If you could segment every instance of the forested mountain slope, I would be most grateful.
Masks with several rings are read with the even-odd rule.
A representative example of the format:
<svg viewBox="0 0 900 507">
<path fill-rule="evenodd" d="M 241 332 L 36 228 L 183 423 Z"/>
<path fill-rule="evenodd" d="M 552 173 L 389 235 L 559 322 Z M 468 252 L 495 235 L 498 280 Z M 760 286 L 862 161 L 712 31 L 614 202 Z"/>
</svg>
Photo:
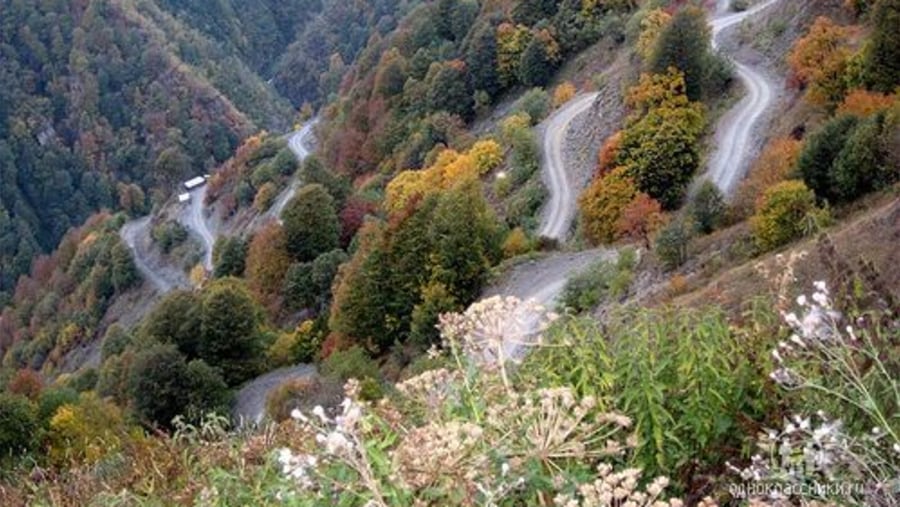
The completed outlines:
<svg viewBox="0 0 900 507">
<path fill-rule="evenodd" d="M 214 166 L 229 156 L 238 141 L 259 128 L 283 128 L 292 109 L 236 55 L 182 23 L 150 0 L 115 0 L 22 2 L 5 0 L 0 5 L 0 121 L 0 294 L 10 291 L 18 276 L 27 271 L 35 254 L 52 250 L 65 232 L 101 208 L 127 208 L 132 212 L 142 211 L 149 204 L 143 194 L 158 191 L 168 196 L 176 181 Z"/>
</svg>

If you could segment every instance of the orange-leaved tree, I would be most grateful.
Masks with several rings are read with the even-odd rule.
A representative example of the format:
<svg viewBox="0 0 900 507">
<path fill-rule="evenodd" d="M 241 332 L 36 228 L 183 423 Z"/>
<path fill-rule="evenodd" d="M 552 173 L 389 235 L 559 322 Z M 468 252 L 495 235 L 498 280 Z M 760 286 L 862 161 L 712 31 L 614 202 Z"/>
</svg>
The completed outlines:
<svg viewBox="0 0 900 507">
<path fill-rule="evenodd" d="M 839 103 L 843 97 L 846 90 L 848 67 L 852 54 L 847 40 L 854 31 L 851 27 L 841 26 L 826 17 L 818 17 L 805 36 L 797 40 L 787 58 L 792 73 L 792 77 L 798 86 L 807 88 L 809 99 L 814 103 L 832 105 Z"/>
<path fill-rule="evenodd" d="M 623 208 L 616 226 L 619 235 L 642 242 L 646 249 L 651 249 L 651 238 L 664 223 L 664 217 L 660 203 L 645 193 L 640 192 Z"/>
</svg>

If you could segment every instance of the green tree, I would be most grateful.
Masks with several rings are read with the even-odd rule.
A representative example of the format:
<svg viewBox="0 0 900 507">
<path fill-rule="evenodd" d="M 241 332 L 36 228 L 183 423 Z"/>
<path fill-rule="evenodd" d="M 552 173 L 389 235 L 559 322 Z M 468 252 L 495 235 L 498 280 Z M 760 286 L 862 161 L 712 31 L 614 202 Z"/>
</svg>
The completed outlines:
<svg viewBox="0 0 900 507">
<path fill-rule="evenodd" d="M 811 220 L 816 220 L 821 211 L 816 208 L 815 195 L 801 180 L 789 180 L 780 183 L 766 190 L 757 205 L 756 212 L 750 219 L 750 225 L 757 245 L 762 251 L 767 251 L 787 243 L 809 232 L 808 225 Z"/>
<path fill-rule="evenodd" d="M 39 426 L 34 407 L 25 396 L 13 395 L 8 393 L 0 392 L 0 457 L 14 456 L 29 451 L 35 447 Z"/>
<path fill-rule="evenodd" d="M 315 290 L 315 297 L 313 301 L 318 310 L 325 310 L 330 302 L 332 285 L 340 266 L 348 260 L 348 255 L 342 250 L 336 249 L 321 255 L 314 260 L 311 267 L 310 279 L 311 283 Z"/>
<path fill-rule="evenodd" d="M 704 83 L 706 79 L 711 56 L 710 32 L 704 12 L 696 7 L 685 7 L 678 10 L 659 36 L 649 66 L 654 73 L 663 74 L 672 66 L 684 74 L 685 88 L 688 99 L 693 101 L 700 100 L 704 93 Z"/>
<path fill-rule="evenodd" d="M 869 192 L 882 189 L 896 181 L 899 169 L 890 167 L 886 164 L 883 143 L 881 137 L 884 124 L 884 114 L 876 114 L 858 123 L 847 138 L 832 167 L 832 179 L 841 200 L 849 201 Z"/>
<path fill-rule="evenodd" d="M 110 357 L 121 354 L 131 342 L 132 338 L 129 332 L 121 324 L 115 323 L 108 327 L 103 338 L 101 349 L 101 362 Z"/>
<path fill-rule="evenodd" d="M 195 358 L 199 356 L 201 337 L 201 300 L 195 293 L 187 291 L 175 291 L 165 296 L 150 312 L 144 319 L 137 334 L 145 339 L 149 338 L 162 343 L 173 343 L 179 351 L 189 358 Z"/>
<path fill-rule="evenodd" d="M 702 104 L 688 101 L 682 76 L 677 71 L 665 74 L 641 77 L 641 82 L 630 91 L 628 99 L 632 112 L 627 121 L 617 158 L 619 164 L 627 168 L 628 174 L 633 177 L 639 189 L 660 202 L 664 209 L 672 210 L 681 203 L 686 186 L 691 180 L 700 162 L 699 138 L 704 126 L 704 118 Z"/>
<path fill-rule="evenodd" d="M 426 100 L 428 111 L 432 113 L 442 111 L 457 115 L 467 121 L 472 118 L 474 111 L 474 91 L 465 63 L 460 60 L 452 60 L 447 62 L 431 64 L 426 79 L 427 91 Z"/>
<path fill-rule="evenodd" d="M 319 254 L 332 250 L 338 246 L 340 230 L 340 224 L 334 205 L 334 200 L 325 187 L 319 184 L 313 184 L 302 187 L 286 206 L 282 214 L 288 252 L 296 260 L 302 262 L 313 261 Z"/>
<path fill-rule="evenodd" d="M 874 23 L 874 29 L 864 55 L 864 78 L 870 88 L 885 93 L 892 93 L 900 84 L 900 0 L 881 0 L 876 3 L 871 18 Z"/>
<path fill-rule="evenodd" d="M 726 211 L 726 205 L 723 197 L 717 186 L 712 182 L 705 180 L 691 201 L 689 207 L 689 212 L 698 231 L 704 234 L 708 234 L 715 230 L 721 223 Z"/>
<path fill-rule="evenodd" d="M 294 262 L 289 268 L 285 275 L 284 284 L 284 292 L 285 302 L 288 308 L 293 309 L 297 309 L 310 308 L 314 306 L 316 297 L 316 292 L 312 282 L 312 263 L 308 262 L 304 263 Z"/>
<path fill-rule="evenodd" d="M 304 161 L 301 168 L 300 178 L 306 184 L 319 184 L 324 186 L 335 202 L 334 209 L 341 209 L 352 191 L 351 186 L 347 179 L 328 170 L 322 162 L 321 159 L 314 155 L 309 155 Z"/>
<path fill-rule="evenodd" d="M 491 100 L 499 93 L 501 86 L 497 66 L 497 44 L 495 30 L 489 23 L 481 23 L 475 29 L 469 43 L 465 60 L 471 76 L 473 89 L 485 92 Z"/>
<path fill-rule="evenodd" d="M 688 247 L 691 240 L 694 227 L 682 219 L 677 219 L 672 221 L 659 231 L 655 239 L 654 251 L 659 259 L 667 269 L 674 269 L 682 265 L 688 259 Z"/>
<path fill-rule="evenodd" d="M 229 415 L 232 396 L 219 369 L 211 366 L 202 360 L 194 360 L 187 363 L 186 371 L 189 379 L 189 386 L 186 406 L 184 412 L 191 421 L 198 421 L 204 416 L 212 412 L 222 415 Z"/>
<path fill-rule="evenodd" d="M 232 237 L 220 236 L 217 239 L 213 249 L 213 274 L 215 278 L 220 278 L 232 276 L 242 276 L 245 269 L 248 246 L 247 241 L 239 237 Z"/>
<path fill-rule="evenodd" d="M 176 416 L 182 413 L 187 401 L 190 379 L 187 372 L 185 357 L 172 344 L 159 344 L 143 350 L 137 354 L 128 376 L 128 390 L 131 401 L 136 413 L 145 423 L 169 427 Z"/>
<path fill-rule="evenodd" d="M 440 337 L 437 327 L 438 317 L 444 313 L 458 310 L 459 306 L 455 299 L 448 291 L 445 285 L 439 282 L 434 282 L 422 287 L 421 302 L 414 307 L 411 316 L 410 341 L 424 350 L 430 345 L 439 341 Z"/>
<path fill-rule="evenodd" d="M 805 145 L 798 161 L 799 172 L 808 188 L 812 189 L 819 198 L 834 201 L 839 199 L 840 193 L 832 177 L 832 167 L 836 159 L 841 152 L 847 140 L 860 120 L 855 116 L 843 115 L 831 119 L 809 137 Z"/>
<path fill-rule="evenodd" d="M 533 87 L 537 86 L 541 87 L 546 85 L 552 77 L 555 67 L 545 40 L 540 37 L 532 37 L 522 54 L 519 66 L 519 78 L 522 84 Z"/>
<path fill-rule="evenodd" d="M 240 280 L 232 278 L 224 278 L 214 282 L 203 292 L 201 306 L 201 340 L 198 347 L 199 357 L 208 363 L 221 367 L 225 381 L 230 386 L 235 386 L 252 377 L 258 372 L 264 351 L 261 341 L 261 309 Z"/>
<path fill-rule="evenodd" d="M 121 293 L 135 285 L 141 278 L 132 258 L 130 250 L 121 242 L 117 241 L 113 247 L 111 253 L 111 280 L 116 292 Z"/>
<path fill-rule="evenodd" d="M 443 283 L 452 297 L 461 302 L 469 302 L 477 297 L 487 280 L 491 266 L 501 259 L 500 243 L 502 238 L 496 217 L 482 196 L 480 186 L 473 183 L 449 191 L 441 196 L 429 222 L 428 233 L 434 243 L 429 257 L 431 270 L 431 280 Z"/>
</svg>

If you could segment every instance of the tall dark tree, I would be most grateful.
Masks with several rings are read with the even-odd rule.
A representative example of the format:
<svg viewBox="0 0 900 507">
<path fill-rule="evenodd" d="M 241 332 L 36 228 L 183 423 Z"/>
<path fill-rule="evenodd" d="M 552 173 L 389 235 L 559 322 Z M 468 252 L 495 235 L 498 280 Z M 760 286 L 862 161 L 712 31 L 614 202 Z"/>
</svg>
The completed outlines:
<svg viewBox="0 0 900 507">
<path fill-rule="evenodd" d="M 519 78 L 523 85 L 536 87 L 546 85 L 553 76 L 554 66 L 550 56 L 546 42 L 539 37 L 532 37 L 522 54 L 519 69 Z"/>
<path fill-rule="evenodd" d="M 865 54 L 864 67 L 864 78 L 872 89 L 885 93 L 892 93 L 900 84 L 900 0 L 879 0 L 876 4 L 871 17 L 875 26 Z"/>
<path fill-rule="evenodd" d="M 137 335 L 164 343 L 174 344 L 178 350 L 190 359 L 199 357 L 199 349 L 201 338 L 201 327 L 200 300 L 195 293 L 187 291 L 176 291 L 169 294 L 145 317 Z"/>
<path fill-rule="evenodd" d="M 261 338 L 261 309 L 241 281 L 233 278 L 227 278 L 216 281 L 205 290 L 201 305 L 201 341 L 198 348 L 201 359 L 222 369 L 224 379 L 229 386 L 237 385 L 258 373 L 263 353 Z"/>
<path fill-rule="evenodd" d="M 432 65 L 426 78 L 427 90 L 426 100 L 428 109 L 432 112 L 445 111 L 459 116 L 465 120 L 471 120 L 474 110 L 474 102 L 472 84 L 464 62 L 456 60 Z"/>
<path fill-rule="evenodd" d="M 488 23 L 482 23 L 475 29 L 466 52 L 466 63 L 471 76 L 474 89 L 484 91 L 492 98 L 496 96 L 500 89 L 500 83 L 497 71 L 497 41 L 494 27 Z"/>
<path fill-rule="evenodd" d="M 128 376 L 128 393 L 137 415 L 148 424 L 155 424 L 169 428 L 173 419 L 182 412 L 188 401 L 191 380 L 188 374 L 185 358 L 174 345 L 160 344 L 144 350 L 137 354 Z"/>
<path fill-rule="evenodd" d="M 832 166 L 845 145 L 847 139 L 860 120 L 855 116 L 843 115 L 830 120 L 817 131 L 810 136 L 806 143 L 798 161 L 799 172 L 808 188 L 814 191 L 818 198 L 834 201 L 839 199 L 840 192 L 832 178 Z"/>
<path fill-rule="evenodd" d="M 650 69 L 656 73 L 665 73 L 669 67 L 675 67 L 684 74 L 687 97 L 694 102 L 703 96 L 703 88 L 711 58 L 710 30 L 703 11 L 695 7 L 684 7 L 677 12 L 658 38 L 650 63 Z"/>
<path fill-rule="evenodd" d="M 851 132 L 832 166 L 832 178 L 839 197 L 844 200 L 849 201 L 870 192 L 884 188 L 896 181 L 900 172 L 900 168 L 890 168 L 886 163 L 885 149 L 881 137 L 885 118 L 883 114 L 876 114 L 860 122 Z"/>
<path fill-rule="evenodd" d="M 221 237 L 216 240 L 213 251 L 213 273 L 216 278 L 221 278 L 231 276 L 235 276 L 239 277 L 243 275 L 245 268 L 248 249 L 248 245 L 245 239 L 238 237 Z"/>
<path fill-rule="evenodd" d="M 335 209 L 334 200 L 325 187 L 319 184 L 313 184 L 302 187 L 288 203 L 283 211 L 282 216 L 288 252 L 296 261 L 305 262 L 312 261 L 322 253 L 332 250 L 338 246 L 340 230 L 340 223 Z"/>
</svg>

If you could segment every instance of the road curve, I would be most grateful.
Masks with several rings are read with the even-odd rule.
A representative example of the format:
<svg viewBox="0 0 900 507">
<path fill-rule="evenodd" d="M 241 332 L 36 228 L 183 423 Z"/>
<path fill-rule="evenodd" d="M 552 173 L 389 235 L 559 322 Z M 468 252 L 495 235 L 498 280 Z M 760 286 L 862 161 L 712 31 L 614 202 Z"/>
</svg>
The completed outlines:
<svg viewBox="0 0 900 507">
<path fill-rule="evenodd" d="M 739 62 L 733 61 L 737 76 L 743 84 L 747 93 L 736 106 L 720 120 L 715 136 L 716 150 L 712 155 L 705 177 L 713 182 L 726 197 L 732 194 L 743 177 L 750 162 L 749 156 L 753 149 L 753 132 L 762 116 L 772 104 L 775 95 L 774 87 L 762 74 Z M 745 11 L 721 15 L 711 21 L 713 49 L 718 49 L 720 37 L 724 31 L 739 24 L 748 18 L 768 8 L 780 0 L 766 0 Z M 718 12 L 723 12 L 727 6 L 728 0 L 719 0 Z"/>
<path fill-rule="evenodd" d="M 132 257 L 137 268 L 145 280 L 149 281 L 155 288 L 157 292 L 164 294 L 172 290 L 174 287 L 168 280 L 153 270 L 142 256 L 138 252 L 137 244 L 139 232 L 148 229 L 151 216 L 147 216 L 126 223 L 120 230 L 120 236 L 132 253 Z"/>
<path fill-rule="evenodd" d="M 575 214 L 575 198 L 578 190 L 573 187 L 566 169 L 563 148 L 568 128 L 574 119 L 589 108 L 599 95 L 595 92 L 581 95 L 570 101 L 546 120 L 543 131 L 542 148 L 543 156 L 542 165 L 544 181 L 548 188 L 550 200 L 545 209 L 539 233 L 542 236 L 561 241 L 565 239 Z"/>
<path fill-rule="evenodd" d="M 212 271 L 213 267 L 212 256 L 215 240 L 215 236 L 209 227 L 205 215 L 205 203 L 207 188 L 205 184 L 201 187 L 191 192 L 191 199 L 186 213 L 182 217 L 182 223 L 187 227 L 194 232 L 197 237 L 201 240 L 204 250 L 203 264 L 207 271 Z"/>
<path fill-rule="evenodd" d="M 292 151 L 299 162 L 301 163 L 309 156 L 310 151 L 307 145 L 308 138 L 312 135 L 312 130 L 318 119 L 313 119 L 306 123 L 299 129 L 289 134 L 287 138 L 287 142 L 288 148 Z M 278 197 L 275 202 L 264 215 L 264 218 L 279 218 L 283 209 L 293 196 L 301 185 L 301 183 L 298 177 L 294 177 L 287 188 Z"/>
<path fill-rule="evenodd" d="M 266 373 L 244 384 L 236 394 L 233 415 L 239 425 L 259 425 L 265 417 L 267 399 L 270 392 L 285 382 L 290 380 L 313 376 L 317 373 L 314 365 L 302 364 L 296 366 L 283 368 Z"/>
</svg>

